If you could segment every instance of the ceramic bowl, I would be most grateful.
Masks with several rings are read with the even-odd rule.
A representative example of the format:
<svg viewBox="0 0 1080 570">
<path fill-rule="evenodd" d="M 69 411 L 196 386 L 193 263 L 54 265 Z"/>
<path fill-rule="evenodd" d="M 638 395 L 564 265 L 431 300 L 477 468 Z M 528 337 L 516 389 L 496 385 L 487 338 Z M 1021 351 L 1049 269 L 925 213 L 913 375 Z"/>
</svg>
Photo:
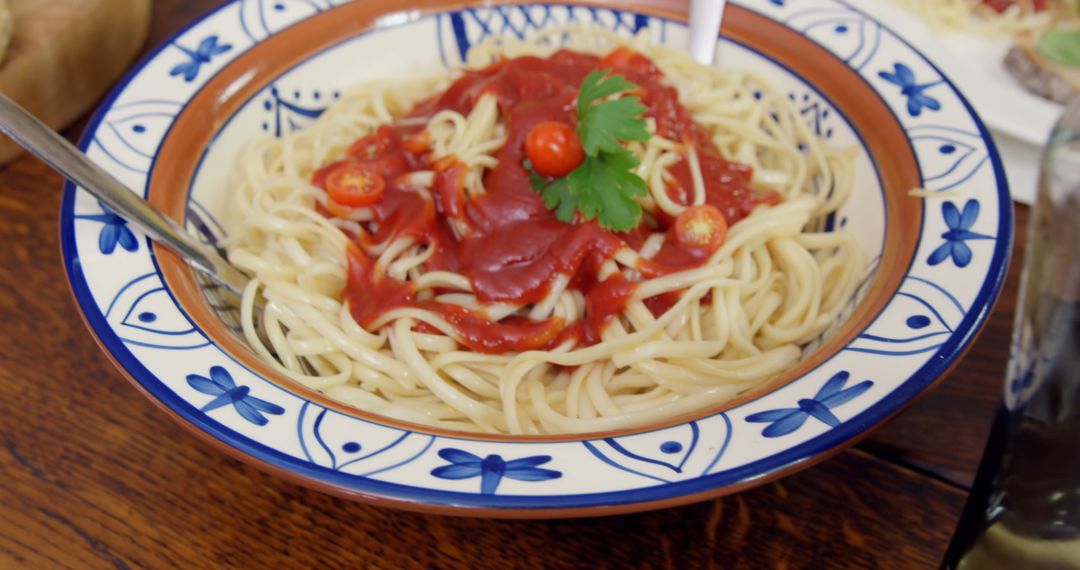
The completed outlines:
<svg viewBox="0 0 1080 570">
<path fill-rule="evenodd" d="M 839 0 L 738 0 L 728 10 L 721 49 L 721 65 L 753 68 L 794 99 L 811 128 L 835 145 L 858 147 L 857 192 L 831 222 L 856 234 L 876 268 L 841 323 L 793 370 L 724 406 L 639 430 L 566 437 L 472 436 L 403 424 L 340 405 L 283 378 L 252 355 L 215 314 L 193 273 L 172 255 L 153 245 L 82 190 L 68 186 L 62 206 L 62 252 L 76 300 L 92 332 L 126 375 L 167 413 L 222 450 L 274 473 L 328 492 L 379 504 L 432 512 L 505 517 L 585 516 L 665 507 L 735 492 L 813 464 L 855 442 L 941 380 L 969 346 L 993 305 L 1007 268 L 1012 233 L 1011 206 L 999 159 L 984 125 L 941 71 L 883 24 Z M 459 65 L 469 47 L 491 33 L 526 36 L 548 26 L 583 20 L 678 47 L 686 42 L 686 2 L 638 0 L 561 4 L 521 4 L 499 0 L 478 7 L 446 0 L 421 0 L 406 8 L 387 0 L 232 0 L 196 22 L 155 51 L 120 85 L 93 119 L 81 144 L 93 159 L 177 220 L 216 233 L 229 173 L 243 144 L 259 134 L 283 135 L 310 123 L 349 85 L 373 78 L 398 76 L 420 67 Z M 928 199 L 908 195 L 917 186 L 932 191 Z"/>
</svg>

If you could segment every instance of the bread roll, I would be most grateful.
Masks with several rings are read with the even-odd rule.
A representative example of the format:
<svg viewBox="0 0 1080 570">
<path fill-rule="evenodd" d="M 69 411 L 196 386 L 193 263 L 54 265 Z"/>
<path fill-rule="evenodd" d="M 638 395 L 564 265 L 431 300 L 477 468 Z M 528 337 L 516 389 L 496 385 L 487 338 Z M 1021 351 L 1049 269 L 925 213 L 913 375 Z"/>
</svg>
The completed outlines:
<svg viewBox="0 0 1080 570">
<path fill-rule="evenodd" d="M 151 0 L 0 0 L 0 41 L 5 24 L 14 30 L 5 58 L 0 63 L 0 90 L 55 129 L 65 128 L 92 108 L 130 65 L 145 43 L 150 23 Z M 0 137 L 0 164 L 19 154 L 21 149 L 6 137 Z"/>
</svg>

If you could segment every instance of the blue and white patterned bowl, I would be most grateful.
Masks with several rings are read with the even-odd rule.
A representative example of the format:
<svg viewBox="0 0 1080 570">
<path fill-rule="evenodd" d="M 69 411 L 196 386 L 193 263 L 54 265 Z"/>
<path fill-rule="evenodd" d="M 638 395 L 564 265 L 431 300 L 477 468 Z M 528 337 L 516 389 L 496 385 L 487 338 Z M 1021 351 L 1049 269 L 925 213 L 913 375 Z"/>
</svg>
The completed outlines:
<svg viewBox="0 0 1080 570">
<path fill-rule="evenodd" d="M 818 355 L 792 378 L 697 419 L 637 432 L 566 438 L 485 438 L 429 431 L 351 411 L 271 375 L 211 320 L 190 273 L 79 188 L 67 187 L 62 207 L 62 250 L 72 287 L 90 328 L 128 376 L 183 424 L 232 453 L 271 471 L 333 493 L 411 509 L 495 516 L 572 516 L 660 508 L 736 491 L 813 463 L 853 442 L 900 410 L 944 375 L 971 343 L 996 298 L 1007 267 L 1012 231 L 1011 208 L 1000 162 L 985 128 L 959 93 L 934 65 L 881 24 L 840 0 L 739 0 L 728 18 L 732 33 L 722 47 L 725 65 L 755 68 L 798 101 L 811 128 L 836 144 L 863 148 L 857 167 L 859 190 L 835 221 L 856 235 L 881 264 L 865 301 L 855 309 L 842 343 Z M 532 4 L 463 9 L 439 0 L 423 0 L 408 12 L 374 0 L 352 4 L 338 0 L 232 0 L 183 31 L 147 58 L 115 91 L 91 123 L 81 144 L 90 156 L 125 183 L 190 223 L 214 231 L 227 176 L 240 147 L 257 133 L 286 134 L 312 121 L 348 84 L 401 73 L 414 66 L 457 65 L 470 45 L 489 33 L 527 35 L 544 26 L 585 19 L 627 33 L 644 31 L 660 42 L 678 45 L 685 41 L 684 9 L 654 0 L 626 0 L 588 4 Z M 913 185 L 948 193 L 923 200 L 906 196 L 905 167 Z M 867 126 L 877 121 L 897 133 L 892 148 Z"/>
</svg>

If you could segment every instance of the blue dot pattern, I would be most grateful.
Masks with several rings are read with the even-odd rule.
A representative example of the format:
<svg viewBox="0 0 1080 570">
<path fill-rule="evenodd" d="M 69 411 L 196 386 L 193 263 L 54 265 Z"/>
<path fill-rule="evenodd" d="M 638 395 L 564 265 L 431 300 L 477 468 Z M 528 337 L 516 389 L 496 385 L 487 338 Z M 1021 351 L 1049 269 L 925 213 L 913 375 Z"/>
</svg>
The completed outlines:
<svg viewBox="0 0 1080 570">
<path fill-rule="evenodd" d="M 683 448 L 682 444 L 674 441 L 668 441 L 661 444 L 660 449 L 663 453 L 668 454 L 674 454 L 680 452 Z"/>
<path fill-rule="evenodd" d="M 924 315 L 916 315 L 908 318 L 906 322 L 907 326 L 913 329 L 920 329 L 929 326 L 931 322 L 930 318 Z"/>
</svg>

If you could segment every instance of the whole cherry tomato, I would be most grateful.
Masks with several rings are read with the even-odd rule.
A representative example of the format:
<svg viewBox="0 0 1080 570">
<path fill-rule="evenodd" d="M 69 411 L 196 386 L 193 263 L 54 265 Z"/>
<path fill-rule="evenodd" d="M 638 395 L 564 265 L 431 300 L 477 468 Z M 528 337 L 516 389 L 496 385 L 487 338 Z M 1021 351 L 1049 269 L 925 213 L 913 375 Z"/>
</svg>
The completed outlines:
<svg viewBox="0 0 1080 570">
<path fill-rule="evenodd" d="M 538 173 L 549 176 L 558 177 L 567 175 L 579 166 L 584 159 L 585 155 L 578 135 L 570 125 L 557 121 L 546 121 L 538 124 L 528 133 L 525 143 L 526 154 L 533 167 Z"/>
</svg>

